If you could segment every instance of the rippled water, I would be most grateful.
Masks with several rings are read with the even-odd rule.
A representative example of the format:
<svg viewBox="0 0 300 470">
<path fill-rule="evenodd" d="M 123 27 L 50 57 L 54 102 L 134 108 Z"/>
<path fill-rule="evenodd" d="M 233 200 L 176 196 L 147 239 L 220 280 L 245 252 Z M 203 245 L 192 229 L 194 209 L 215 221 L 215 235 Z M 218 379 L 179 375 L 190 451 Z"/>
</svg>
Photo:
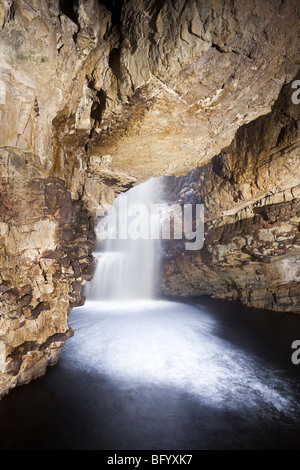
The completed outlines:
<svg viewBox="0 0 300 470">
<path fill-rule="evenodd" d="M 15 391 L 0 403 L 1 448 L 142 449 L 177 449 L 300 448 L 300 398 L 299 381 L 300 366 L 291 363 L 291 343 L 300 336 L 300 317 L 252 310 L 229 304 L 211 301 L 196 301 L 188 303 L 161 301 L 137 301 L 133 303 L 89 302 L 85 307 L 72 311 L 70 322 L 76 335 L 68 342 L 59 365 L 49 371 L 45 377 Z M 24 432 L 16 432 L 20 427 Z"/>
</svg>

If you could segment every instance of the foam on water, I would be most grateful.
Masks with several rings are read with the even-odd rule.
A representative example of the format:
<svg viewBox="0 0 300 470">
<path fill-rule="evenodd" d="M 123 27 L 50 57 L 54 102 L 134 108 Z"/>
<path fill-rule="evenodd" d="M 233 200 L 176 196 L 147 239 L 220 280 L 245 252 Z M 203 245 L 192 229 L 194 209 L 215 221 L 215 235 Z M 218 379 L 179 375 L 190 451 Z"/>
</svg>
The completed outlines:
<svg viewBox="0 0 300 470">
<path fill-rule="evenodd" d="M 74 367 L 83 367 L 105 375 L 119 383 L 120 387 L 133 387 L 138 385 L 155 386 L 167 386 L 187 392 L 202 402 L 217 407 L 262 412 L 289 409 L 292 414 L 293 405 L 289 400 L 285 384 L 270 367 L 265 367 L 261 359 L 246 353 L 215 334 L 217 323 L 206 311 L 182 303 L 163 301 L 139 301 L 137 302 L 88 302 L 86 306 L 73 313 L 71 324 L 76 331 L 78 344 L 80 344 L 80 355 L 74 359 Z"/>
</svg>

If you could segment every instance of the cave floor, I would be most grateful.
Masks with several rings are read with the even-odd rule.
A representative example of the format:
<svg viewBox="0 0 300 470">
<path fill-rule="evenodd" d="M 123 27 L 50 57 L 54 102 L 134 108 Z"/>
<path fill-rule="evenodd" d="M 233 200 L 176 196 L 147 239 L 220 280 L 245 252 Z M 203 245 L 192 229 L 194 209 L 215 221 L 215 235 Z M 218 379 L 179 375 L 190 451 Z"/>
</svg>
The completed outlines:
<svg viewBox="0 0 300 470">
<path fill-rule="evenodd" d="M 14 390 L 0 402 L 0 450 L 40 449 L 49 450 L 94 450 L 249 449 L 300 449 L 300 366 L 292 363 L 292 342 L 300 338 L 300 316 L 244 308 L 238 304 L 202 298 L 201 299 L 142 301 L 131 303 L 87 303 L 85 307 L 74 309 L 70 316 L 70 325 L 75 331 L 75 336 L 68 341 L 57 366 L 50 368 L 45 376 L 27 385 Z"/>
</svg>

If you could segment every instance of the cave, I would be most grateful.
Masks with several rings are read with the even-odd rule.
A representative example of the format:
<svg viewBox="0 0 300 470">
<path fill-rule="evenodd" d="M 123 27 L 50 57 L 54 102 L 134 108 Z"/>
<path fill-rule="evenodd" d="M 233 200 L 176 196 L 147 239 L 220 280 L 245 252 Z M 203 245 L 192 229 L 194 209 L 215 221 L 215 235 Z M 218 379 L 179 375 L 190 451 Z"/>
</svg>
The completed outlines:
<svg viewBox="0 0 300 470">
<path fill-rule="evenodd" d="M 186 450 L 195 461 L 200 450 L 255 449 L 299 450 L 300 390 L 300 178 L 299 149 L 300 75 L 299 52 L 300 5 L 298 0 L 138 0 L 110 1 L 6 0 L 0 3 L 0 380 L 0 450 L 108 450 L 104 463 L 125 464 L 125 452 L 145 451 L 144 463 L 170 449 L 175 454 Z"/>
</svg>

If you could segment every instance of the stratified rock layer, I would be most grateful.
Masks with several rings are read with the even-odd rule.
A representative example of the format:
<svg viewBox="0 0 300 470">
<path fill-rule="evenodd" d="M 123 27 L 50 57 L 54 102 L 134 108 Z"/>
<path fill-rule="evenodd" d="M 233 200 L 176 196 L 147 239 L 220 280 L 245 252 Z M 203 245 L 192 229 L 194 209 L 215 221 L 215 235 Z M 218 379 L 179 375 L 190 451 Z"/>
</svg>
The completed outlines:
<svg viewBox="0 0 300 470">
<path fill-rule="evenodd" d="M 206 294 L 214 297 L 240 299 L 245 305 L 280 311 L 300 312 L 300 182 L 299 159 L 299 121 L 300 107 L 292 102 L 291 98 L 293 91 L 291 83 L 284 87 L 270 114 L 263 116 L 239 129 L 233 142 L 207 165 L 192 172 L 187 185 L 181 180 L 179 185 L 190 187 L 193 202 L 203 203 L 205 207 L 205 242 L 202 250 L 192 253 L 184 250 L 184 245 L 177 243 L 175 249 L 169 243 L 164 270 L 164 293 L 171 295 L 197 295 Z M 171 182 L 171 192 L 176 193 L 176 180 Z M 189 202 L 190 197 L 187 190 L 185 202 Z"/>
<path fill-rule="evenodd" d="M 59 352 L 65 341 L 72 333 L 67 324 L 67 315 L 71 307 L 82 304 L 81 290 L 86 280 L 90 279 L 93 273 L 91 252 L 94 240 L 92 227 L 86 213 L 81 209 L 81 205 L 72 201 L 63 181 L 53 177 L 46 178 L 35 178 L 25 182 L 19 178 L 0 181 L 1 193 L 1 212 L 0 237 L 1 245 L 0 258 L 1 262 L 0 289 L 0 348 L 1 354 L 0 365 L 1 369 L 0 390 L 5 390 L 17 384 L 27 383 L 32 377 L 36 377 L 44 373 L 47 365 L 53 365 L 59 357 Z"/>
<path fill-rule="evenodd" d="M 81 288 L 92 275 L 93 220 L 102 215 L 113 201 L 115 195 L 153 176 L 183 174 L 208 162 L 232 141 L 239 127 L 270 111 L 283 85 L 293 79 L 299 67 L 298 46 L 299 0 L 232 1 L 222 0 L 111 1 L 81 0 L 71 2 L 55 0 L 0 0 L 0 216 L 0 261 L 0 397 L 11 388 L 43 373 L 47 365 L 55 363 L 69 331 L 67 321 L 70 308 L 83 302 Z M 218 202 L 203 194 L 212 205 L 212 217 L 220 221 L 236 196 L 232 194 L 219 215 L 213 206 Z M 239 179 L 234 187 L 228 185 L 228 191 L 247 193 L 247 187 Z M 276 184 L 273 177 L 270 185 L 248 201 L 261 198 Z M 289 139 L 289 135 L 283 133 L 279 140 Z M 292 168 L 285 173 L 294 178 Z M 216 221 L 211 229 L 220 230 Z M 259 185 L 265 184 L 262 174 Z"/>
</svg>

